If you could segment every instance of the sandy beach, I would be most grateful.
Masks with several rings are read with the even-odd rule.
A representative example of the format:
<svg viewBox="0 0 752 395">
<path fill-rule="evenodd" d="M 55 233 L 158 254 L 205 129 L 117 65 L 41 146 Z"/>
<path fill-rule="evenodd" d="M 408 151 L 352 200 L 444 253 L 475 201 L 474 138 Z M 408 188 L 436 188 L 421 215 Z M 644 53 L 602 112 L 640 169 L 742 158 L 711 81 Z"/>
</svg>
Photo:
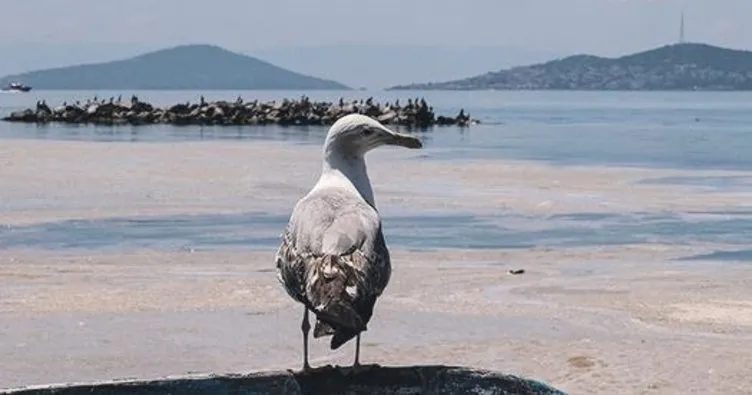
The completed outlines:
<svg viewBox="0 0 752 395">
<path fill-rule="evenodd" d="M 680 260 L 700 254 L 740 249 L 724 242 L 669 243 L 662 239 L 653 242 L 560 248 L 411 250 L 392 246 L 394 274 L 363 339 L 362 361 L 394 365 L 442 363 L 487 368 L 537 378 L 573 394 L 745 394 L 752 390 L 752 283 L 748 263 Z M 237 372 L 299 367 L 301 360 L 300 309 L 276 283 L 271 250 L 225 251 L 53 251 L 19 246 L 0 250 L 0 388 L 43 383 L 173 375 L 191 372 Z M 260 211 L 285 214 L 314 181 L 320 168 L 318 147 L 268 142 L 123 143 L 5 140 L 0 145 L 0 226 L 13 229 L 66 220 Z M 640 182 L 665 177 L 735 177 L 752 180 L 750 172 L 552 166 L 537 162 L 488 160 L 445 162 L 405 150 L 386 150 L 369 154 L 369 169 L 380 209 L 392 212 L 471 212 L 479 215 L 507 212 L 535 216 L 540 222 L 515 226 L 536 226 L 557 215 L 591 214 L 670 213 L 698 222 L 706 213 L 747 212 L 752 199 L 747 192 L 698 190 L 682 185 Z M 351 363 L 353 345 L 331 352 L 324 341 L 313 341 L 313 364 Z M 524 275 L 509 275 L 508 269 L 525 269 Z"/>
</svg>

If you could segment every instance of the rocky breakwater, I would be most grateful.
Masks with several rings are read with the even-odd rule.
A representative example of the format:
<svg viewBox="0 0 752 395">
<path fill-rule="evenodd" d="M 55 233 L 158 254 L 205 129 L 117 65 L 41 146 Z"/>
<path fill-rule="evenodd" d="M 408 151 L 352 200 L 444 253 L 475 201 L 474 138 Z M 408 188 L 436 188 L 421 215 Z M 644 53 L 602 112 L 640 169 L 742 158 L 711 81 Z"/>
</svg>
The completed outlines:
<svg viewBox="0 0 752 395">
<path fill-rule="evenodd" d="M 55 108 L 48 106 L 45 101 L 38 102 L 35 108 L 14 112 L 2 119 L 11 122 L 37 123 L 42 124 L 54 122 L 58 123 L 108 125 L 141 125 L 158 124 L 181 125 L 330 125 L 345 114 L 358 113 L 370 116 L 385 124 L 400 125 L 412 127 L 427 127 L 437 125 L 450 125 L 467 126 L 478 122 L 461 110 L 457 116 L 437 116 L 424 99 L 409 99 L 405 105 L 399 102 L 380 104 L 371 99 L 348 101 L 341 99 L 337 102 L 313 101 L 306 97 L 295 100 L 286 99 L 261 102 L 257 100 L 245 101 L 240 97 L 233 101 L 222 101 L 206 102 L 202 96 L 198 103 L 183 103 L 161 108 L 140 100 L 134 95 L 128 102 L 114 98 L 107 100 L 92 99 L 85 102 L 65 103 Z"/>
</svg>

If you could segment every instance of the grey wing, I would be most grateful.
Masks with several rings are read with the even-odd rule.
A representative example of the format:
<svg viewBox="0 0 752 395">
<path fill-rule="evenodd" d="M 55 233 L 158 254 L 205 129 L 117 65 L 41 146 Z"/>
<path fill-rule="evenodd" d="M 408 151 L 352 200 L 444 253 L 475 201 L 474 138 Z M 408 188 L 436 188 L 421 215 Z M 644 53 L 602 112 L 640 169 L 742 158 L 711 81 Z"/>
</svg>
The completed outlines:
<svg viewBox="0 0 752 395">
<path fill-rule="evenodd" d="M 365 276 L 364 280 L 369 286 L 369 291 L 376 296 L 380 296 L 388 284 L 391 274 L 391 266 L 390 255 L 381 229 L 381 225 L 379 222 L 378 230 L 373 243 L 369 243 L 368 247 L 359 249 L 356 252 L 362 255 L 361 264 L 361 270 Z"/>
<path fill-rule="evenodd" d="M 341 328 L 347 335 L 343 340 L 365 328 L 371 317 L 376 300 L 382 293 L 389 281 L 391 273 L 390 257 L 383 236 L 378 215 L 350 213 L 339 216 L 328 230 L 323 245 L 326 252 L 309 267 L 306 278 L 306 295 L 318 316 L 332 326 Z"/>
<path fill-rule="evenodd" d="M 355 270 L 362 289 L 376 296 L 380 295 L 388 283 L 391 273 L 390 255 L 383 235 L 381 221 L 377 211 L 367 204 L 358 202 L 352 204 L 338 213 L 321 236 L 321 246 L 320 255 L 324 256 L 329 255 L 338 256 Z"/>
<path fill-rule="evenodd" d="M 347 194 L 329 191 L 324 195 L 313 195 L 301 200 L 293 211 L 290 222 L 283 235 L 283 240 L 277 255 L 278 276 L 290 296 L 307 306 L 322 319 L 335 327 L 361 330 L 371 317 L 376 298 L 382 293 L 388 282 L 391 274 L 390 258 L 381 229 L 381 223 L 377 211 L 361 200 L 353 198 Z"/>
<path fill-rule="evenodd" d="M 282 284 L 289 296 L 301 303 L 308 305 L 307 297 L 305 299 L 305 281 L 307 262 L 314 258 L 312 254 L 302 253 L 297 250 L 293 239 L 287 226 L 282 235 L 282 241 L 275 257 L 278 281 Z"/>
<path fill-rule="evenodd" d="M 302 198 L 295 206 L 281 237 L 281 244 L 275 256 L 278 280 L 282 284 L 289 295 L 294 299 L 310 308 L 310 304 L 306 296 L 306 275 L 310 267 L 315 266 L 315 262 L 323 256 L 321 249 L 321 239 L 324 232 L 332 223 L 336 214 L 336 205 L 333 205 L 331 199 L 323 198 L 314 194 Z"/>
</svg>

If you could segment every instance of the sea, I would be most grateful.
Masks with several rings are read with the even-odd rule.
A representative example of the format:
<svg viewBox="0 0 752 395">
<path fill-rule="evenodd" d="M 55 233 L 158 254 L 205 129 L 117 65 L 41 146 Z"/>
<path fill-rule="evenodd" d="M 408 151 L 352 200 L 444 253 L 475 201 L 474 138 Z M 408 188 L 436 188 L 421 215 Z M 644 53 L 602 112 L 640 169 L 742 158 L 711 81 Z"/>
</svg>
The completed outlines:
<svg viewBox="0 0 752 395">
<path fill-rule="evenodd" d="M 34 91 L 27 93 L 0 93 L 0 115 L 34 106 L 38 99 L 53 107 L 67 101 L 135 95 L 141 100 L 164 106 L 187 101 L 196 102 L 202 94 L 206 100 L 268 100 L 306 96 L 314 100 L 365 99 L 371 97 L 380 103 L 424 97 L 439 115 L 456 115 L 461 109 L 482 122 L 469 128 L 442 127 L 420 132 L 429 160 L 456 162 L 478 160 L 524 160 L 563 166 L 575 165 L 597 168 L 612 166 L 683 170 L 688 176 L 649 180 L 645 182 L 685 185 L 690 194 L 695 188 L 738 192 L 742 197 L 752 192 L 752 183 L 748 177 L 693 177 L 691 173 L 701 170 L 752 171 L 752 93 L 736 92 L 591 92 L 569 91 L 472 91 L 468 92 L 418 91 L 134 91 Z M 703 222 L 688 222 L 679 215 L 647 213 L 622 219 L 606 214 L 561 217 L 562 227 L 540 231 L 522 231 L 504 226 L 504 219 L 465 215 L 386 215 L 383 222 L 392 230 L 392 245 L 408 248 L 526 248 L 543 245 L 554 246 L 625 244 L 658 239 L 668 243 L 713 242 L 743 246 L 752 239 L 752 209 L 730 212 Z M 16 227 L 0 227 L 0 248 L 85 249 L 172 248 L 175 244 L 200 249 L 219 249 L 248 245 L 271 249 L 277 246 L 279 230 L 288 217 L 251 213 L 244 215 L 203 215 L 190 217 L 120 218 L 87 221 L 75 220 Z M 103 141 L 139 144 L 168 141 L 233 140 L 242 145 L 267 140 L 320 146 L 327 131 L 324 127 L 277 127 L 122 126 L 38 125 L 0 123 L 0 140 L 25 139 Z M 251 236 L 230 232 L 251 221 L 264 227 L 264 233 Z M 742 248 L 727 259 L 752 261 L 752 251 Z M 597 222 L 600 226 L 569 226 L 579 221 Z M 751 204 L 740 197 L 740 206 Z"/>
</svg>

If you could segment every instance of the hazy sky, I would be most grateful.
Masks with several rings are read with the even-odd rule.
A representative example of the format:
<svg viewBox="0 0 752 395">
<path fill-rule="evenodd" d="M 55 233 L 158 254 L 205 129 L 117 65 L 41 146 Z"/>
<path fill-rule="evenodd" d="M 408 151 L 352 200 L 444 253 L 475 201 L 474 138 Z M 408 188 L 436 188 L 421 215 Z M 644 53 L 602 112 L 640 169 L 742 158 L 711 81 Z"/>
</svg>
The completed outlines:
<svg viewBox="0 0 752 395">
<path fill-rule="evenodd" d="M 350 43 L 389 44 L 485 45 L 510 46 L 557 52 L 614 55 L 660 45 L 677 40 L 680 9 L 686 9 L 687 39 L 737 48 L 752 49 L 752 0 L 391 0 L 362 1 L 344 0 L 2 0 L 2 21 L 0 25 L 0 44 L 16 44 L 24 42 L 77 44 L 98 43 L 115 43 L 144 45 L 151 48 L 184 43 L 210 43 L 245 51 L 267 47 Z"/>
</svg>

